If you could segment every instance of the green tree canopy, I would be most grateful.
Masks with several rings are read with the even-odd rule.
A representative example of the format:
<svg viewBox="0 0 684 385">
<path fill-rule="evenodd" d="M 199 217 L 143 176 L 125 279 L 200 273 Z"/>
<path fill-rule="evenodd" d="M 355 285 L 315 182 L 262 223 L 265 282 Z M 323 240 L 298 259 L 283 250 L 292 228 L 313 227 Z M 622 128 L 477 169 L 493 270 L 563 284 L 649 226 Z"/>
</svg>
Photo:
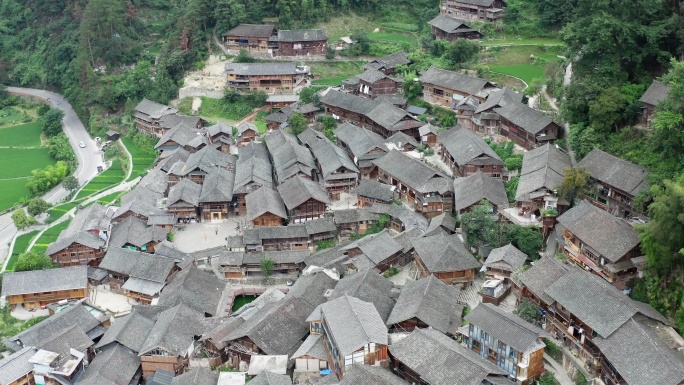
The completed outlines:
<svg viewBox="0 0 684 385">
<path fill-rule="evenodd" d="M 303 114 L 299 113 L 293 113 L 288 120 L 289 126 L 292 134 L 296 136 L 307 129 L 307 119 Z"/>
<path fill-rule="evenodd" d="M 510 243 L 528 256 L 531 260 L 535 260 L 539 259 L 539 252 L 543 245 L 543 237 L 540 231 L 535 228 L 522 226 L 514 224 L 508 224 L 502 230 L 502 244 L 506 244 Z"/>
<path fill-rule="evenodd" d="M 29 251 L 20 255 L 14 268 L 15 272 L 38 270 L 48 269 L 57 267 L 48 256 L 33 251 Z"/>
<path fill-rule="evenodd" d="M 80 186 L 77 178 L 71 175 L 66 177 L 65 177 L 62 182 L 62 186 L 67 190 L 71 192 L 77 190 Z"/>
<path fill-rule="evenodd" d="M 34 224 L 35 220 L 32 216 L 27 215 L 23 208 L 18 208 L 13 211 L 12 215 L 12 219 L 16 227 L 21 230 Z"/>
<path fill-rule="evenodd" d="M 35 216 L 45 212 L 50 206 L 50 204 L 41 198 L 33 198 L 29 203 L 27 207 L 27 210 L 30 215 Z"/>
<path fill-rule="evenodd" d="M 591 190 L 589 184 L 590 174 L 582 168 L 574 168 L 566 169 L 563 180 L 560 186 L 558 186 L 558 195 L 568 201 L 571 207 L 575 204 L 576 200 L 580 198 L 585 194 L 589 194 Z"/>
<path fill-rule="evenodd" d="M 62 119 L 64 118 L 64 114 L 61 110 L 57 109 L 51 109 L 39 118 L 39 123 L 41 124 L 43 132 L 46 136 L 51 137 L 55 136 L 62 133 Z"/>
<path fill-rule="evenodd" d="M 642 249 L 646 255 L 649 265 L 661 274 L 666 276 L 675 269 L 681 269 L 684 265 L 684 214 L 684 176 L 680 176 L 676 181 L 665 180 L 662 186 L 652 186 L 651 191 L 653 202 L 648 206 L 649 223 L 636 227 L 640 234 Z"/>
<path fill-rule="evenodd" d="M 528 298 L 524 298 L 514 311 L 514 315 L 515 314 L 522 318 L 526 321 L 532 324 L 537 325 L 541 319 L 542 315 L 539 307 Z"/>
<path fill-rule="evenodd" d="M 470 212 L 464 213 L 461 217 L 461 223 L 466 239 L 466 243 L 472 247 L 477 247 L 483 245 L 499 246 L 499 241 L 498 224 L 493 211 L 493 207 L 488 201 L 484 200 L 477 205 L 473 206 Z"/>
<path fill-rule="evenodd" d="M 260 268 L 262 273 L 264 277 L 268 277 L 273 274 L 274 267 L 274 263 L 272 259 L 262 259 L 260 262 Z"/>
</svg>

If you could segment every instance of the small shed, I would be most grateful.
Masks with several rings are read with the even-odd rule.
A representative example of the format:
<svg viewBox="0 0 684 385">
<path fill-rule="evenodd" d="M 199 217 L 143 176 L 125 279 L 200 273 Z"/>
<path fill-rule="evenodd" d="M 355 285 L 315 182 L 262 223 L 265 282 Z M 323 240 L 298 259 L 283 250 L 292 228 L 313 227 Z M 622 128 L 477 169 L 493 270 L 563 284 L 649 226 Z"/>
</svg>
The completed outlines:
<svg viewBox="0 0 684 385">
<path fill-rule="evenodd" d="M 110 141 L 115 141 L 119 139 L 121 135 L 117 132 L 113 130 L 108 130 L 106 134 L 107 136 L 107 140 Z"/>
</svg>

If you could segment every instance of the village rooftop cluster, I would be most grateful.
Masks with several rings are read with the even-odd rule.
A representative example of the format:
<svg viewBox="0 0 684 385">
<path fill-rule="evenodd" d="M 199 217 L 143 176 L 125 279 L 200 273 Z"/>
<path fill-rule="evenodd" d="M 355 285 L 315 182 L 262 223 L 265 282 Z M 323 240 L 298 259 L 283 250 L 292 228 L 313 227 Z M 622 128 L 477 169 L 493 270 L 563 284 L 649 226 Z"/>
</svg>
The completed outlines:
<svg viewBox="0 0 684 385">
<path fill-rule="evenodd" d="M 635 197 L 647 187 L 647 170 L 594 148 L 578 165 L 590 173 L 596 197 L 587 196 L 574 206 L 558 196 L 557 188 L 572 165 L 570 155 L 553 143 L 565 134 L 560 124 L 523 103 L 523 95 L 484 79 L 433 67 L 419 75 L 423 101 L 455 110 L 458 125 L 439 128 L 418 118 L 425 110 L 407 104 L 397 67 L 411 62 L 404 51 L 370 61 L 361 73 L 319 93 L 320 105 L 299 103 L 294 90 L 307 84 L 308 71 L 292 62 L 226 64 L 227 86 L 239 91 L 263 91 L 269 94 L 266 134 L 248 120 L 234 126 L 179 114 L 176 108 L 142 99 L 133 112 L 136 129 L 158 138 L 156 163 L 117 206 L 94 204 L 80 210 L 46 253 L 60 268 L 3 274 L 2 294 L 12 310 L 47 309 L 51 317 L 2 342 L 13 352 L 0 362 L 0 384 L 157 385 L 242 385 L 251 377 L 249 385 L 311 384 L 376 385 L 533 384 L 544 372 L 546 342 L 557 344 L 582 371 L 604 384 L 679 384 L 684 382 L 684 341 L 658 311 L 625 295 L 627 281 L 642 274 L 645 263 L 632 222 L 643 215 L 634 204 Z M 498 221 L 538 228 L 545 237 L 556 233 L 555 248 L 534 261 L 511 244 L 491 250 L 474 250 L 465 245 L 459 219 L 486 199 Z M 326 54 L 328 38 L 322 30 L 277 31 L 270 25 L 242 25 L 222 35 L 226 48 L 274 52 L 283 57 Z M 441 15 L 430 22 L 436 35 L 449 39 L 453 34 L 477 38 L 479 33 L 464 25 L 468 20 L 495 21 L 503 15 L 505 3 L 498 1 L 445 1 Z M 236 218 L 241 226 L 219 246 L 191 251 L 169 235 L 187 228 Z M 483 137 L 513 141 L 524 156 L 514 203 L 509 203 L 503 183 L 514 175 Z M 507 299 L 516 305 L 529 300 L 544 314 L 539 325 L 530 324 L 501 304 Z M 124 314 L 95 304 L 95 294 L 103 288 L 133 304 Z M 655 81 L 643 97 L 645 121 L 649 121 L 655 104 L 667 94 L 667 88 Z M 339 122 L 332 139 L 314 128 L 317 117 L 327 114 Z M 288 132 L 288 117 L 302 113 L 310 127 L 296 136 Z M 233 302 L 244 296 L 258 297 L 235 311 Z M 431 162 L 418 148 L 431 148 L 436 155 Z M 391 278 L 399 270 L 404 281 Z"/>
</svg>

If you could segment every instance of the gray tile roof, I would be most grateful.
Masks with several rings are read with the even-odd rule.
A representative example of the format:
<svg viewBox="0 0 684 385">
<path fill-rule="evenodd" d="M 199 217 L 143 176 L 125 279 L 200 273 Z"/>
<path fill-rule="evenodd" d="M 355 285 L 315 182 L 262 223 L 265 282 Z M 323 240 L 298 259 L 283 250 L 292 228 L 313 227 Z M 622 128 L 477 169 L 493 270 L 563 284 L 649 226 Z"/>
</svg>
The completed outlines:
<svg viewBox="0 0 684 385">
<path fill-rule="evenodd" d="M 334 132 L 337 139 L 345 143 L 356 158 L 356 162 L 362 159 L 374 159 L 383 155 L 381 154 L 367 154 L 375 150 L 384 153 L 389 151 L 383 138 L 376 133 L 354 125 L 348 122 L 346 122 L 336 128 Z"/>
<path fill-rule="evenodd" d="M 304 223 L 305 228 L 308 235 L 311 236 L 318 234 L 329 233 L 336 232 L 337 228 L 334 221 L 334 217 L 326 217 L 324 218 L 320 218 L 308 221 Z"/>
<path fill-rule="evenodd" d="M 304 342 L 294 354 L 290 357 L 291 361 L 299 357 L 307 356 L 327 361 L 327 355 L 325 351 L 323 339 L 322 339 L 321 335 L 315 334 L 310 334 Z"/>
<path fill-rule="evenodd" d="M 44 270 L 38 270 L 19 272 L 7 272 L 3 274 L 2 287 L 2 295 L 5 296 L 56 291 L 79 289 L 88 287 L 87 266 L 73 266 Z"/>
<path fill-rule="evenodd" d="M 250 381 L 250 385 L 292 385 L 292 382 L 289 376 L 275 373 L 268 371 L 264 370 Z"/>
<path fill-rule="evenodd" d="M 442 192 L 453 190 L 453 183 L 451 178 L 420 161 L 402 153 L 396 150 L 392 150 L 380 159 L 373 160 L 373 164 L 391 175 L 410 188 L 422 193 L 428 193 L 437 191 Z"/>
<path fill-rule="evenodd" d="M 320 98 L 322 104 L 340 108 L 349 111 L 364 115 L 369 114 L 379 103 L 371 99 L 365 98 L 351 94 L 335 90 L 330 90 Z"/>
<path fill-rule="evenodd" d="M 419 145 L 417 141 L 412 137 L 400 131 L 387 138 L 385 141 L 387 144 L 391 143 L 398 147 L 403 148 L 407 144 L 411 145 L 414 147 L 418 147 Z"/>
<path fill-rule="evenodd" d="M 671 86 L 662 82 L 657 80 L 653 80 L 653 81 L 646 91 L 639 100 L 639 101 L 643 103 L 648 104 L 655 106 L 663 100 L 670 94 Z"/>
<path fill-rule="evenodd" d="M 164 173 L 168 172 L 175 163 L 179 161 L 186 162 L 190 154 L 190 152 L 183 148 L 178 148 L 169 150 L 162 152 L 159 156 L 156 164 L 155 169 L 156 170 L 164 171 Z"/>
<path fill-rule="evenodd" d="M 503 167 L 504 163 L 498 155 L 484 140 L 481 136 L 467 129 L 459 126 L 438 133 L 438 140 L 445 148 L 459 166 L 467 164 L 485 165 L 497 165 Z"/>
<path fill-rule="evenodd" d="M 486 261 L 484 264 L 485 267 L 498 269 L 506 271 L 514 272 L 523 267 L 528 256 L 510 243 L 509 244 L 492 250 L 488 256 Z"/>
<path fill-rule="evenodd" d="M 111 237 L 108 248 L 118 248 L 123 247 L 129 244 L 139 248 L 151 242 L 161 242 L 167 239 L 169 231 L 158 226 L 148 226 L 147 223 L 137 217 L 130 216 L 112 227 Z"/>
<path fill-rule="evenodd" d="M 456 32 L 461 29 L 472 30 L 464 21 L 458 20 L 448 16 L 441 14 L 427 22 L 428 24 L 443 31 L 447 33 L 452 33 Z"/>
<path fill-rule="evenodd" d="M 380 68 L 389 69 L 393 69 L 400 65 L 403 65 L 411 63 L 407 53 L 402 50 L 389 55 L 384 57 L 378 58 L 363 67 L 366 68 L 373 68 L 377 69 Z"/>
<path fill-rule="evenodd" d="M 379 233 L 368 235 L 342 248 L 343 251 L 357 248 L 371 260 L 375 264 L 379 264 L 388 258 L 402 251 L 403 250 L 403 246 L 393 238 L 387 230 L 384 230 Z"/>
<path fill-rule="evenodd" d="M 374 83 L 385 78 L 388 78 L 388 76 L 381 72 L 375 69 L 370 68 L 358 75 L 356 75 L 357 78 L 368 83 Z"/>
<path fill-rule="evenodd" d="M 506 104 L 504 107 L 494 108 L 494 111 L 504 118 L 513 123 L 517 126 L 534 135 L 535 135 L 551 124 L 556 124 L 552 120 L 536 110 L 531 108 L 526 105 L 521 103 L 512 102 Z"/>
<path fill-rule="evenodd" d="M 70 356 L 70 348 L 84 353 L 89 347 L 93 346 L 93 342 L 83 330 L 76 325 L 73 325 L 55 334 L 48 339 L 39 343 L 36 348 L 59 354 L 61 359 L 63 360 Z"/>
<path fill-rule="evenodd" d="M 146 317 L 142 314 L 134 310 L 129 314 L 120 318 L 116 318 L 112 323 L 96 346 L 97 348 L 101 348 L 113 343 L 118 343 L 130 349 L 137 354 L 141 349 L 146 337 L 154 326 L 155 320 L 151 318 Z"/>
<path fill-rule="evenodd" d="M 420 376 L 425 381 L 432 385 L 481 385 L 486 377 L 491 375 L 507 377 L 507 373 L 495 365 L 477 355 L 450 338 L 433 329 L 415 329 L 410 335 L 389 347 L 389 351 L 394 357 Z"/>
<path fill-rule="evenodd" d="M 236 27 L 223 34 L 223 36 L 230 36 L 253 37 L 263 37 L 267 38 L 272 35 L 274 30 L 274 26 L 269 24 L 268 25 L 248 24 L 241 24 Z"/>
<path fill-rule="evenodd" d="M 175 306 L 179 304 L 184 304 L 193 309 L 201 312 L 205 314 L 217 315 L 217 310 L 221 296 L 226 286 L 227 282 L 218 278 L 213 273 L 202 271 L 192 264 L 175 275 L 173 279 L 164 289 L 159 298 L 158 304 L 162 306 Z"/>
<path fill-rule="evenodd" d="M 318 140 L 311 144 L 311 149 L 314 156 L 318 161 L 323 178 L 328 179 L 337 174 L 342 174 L 346 173 L 350 174 L 359 174 L 359 170 L 349 156 L 346 151 L 332 143 L 328 138 L 324 137 L 322 139 Z"/>
<path fill-rule="evenodd" d="M 392 186 L 369 179 L 363 179 L 355 189 L 353 190 L 356 194 L 370 198 L 376 199 L 381 201 L 388 202 L 392 201 L 394 197 L 394 191 L 392 190 Z"/>
<path fill-rule="evenodd" d="M 350 276 L 346 276 L 339 281 L 329 299 L 329 301 L 348 295 L 359 299 L 363 301 L 373 303 L 383 321 L 386 320 L 394 306 L 395 300 L 389 295 L 394 286 L 392 282 L 379 274 L 373 269 L 366 269 Z"/>
<path fill-rule="evenodd" d="M 608 338 L 597 337 L 593 341 L 610 363 L 628 384 L 657 384 L 670 385 L 681 384 L 684 380 L 684 354 L 676 349 L 671 348 L 658 336 L 660 324 L 633 318 L 625 323 Z"/>
<path fill-rule="evenodd" d="M 521 352 L 526 352 L 532 349 L 540 343 L 539 339 L 549 337 L 549 334 L 537 326 L 533 325 L 514 314 L 507 312 L 492 304 L 480 303 L 465 317 L 465 320 L 492 336 L 496 339 L 503 342 Z"/>
<path fill-rule="evenodd" d="M 328 328 L 341 356 L 346 356 L 371 343 L 388 345 L 388 332 L 383 320 L 372 303 L 363 301 L 357 298 L 344 295 L 321 305 L 321 315 Z"/>
<path fill-rule="evenodd" d="M 221 347 L 226 347 L 225 342 L 222 342 L 229 334 L 240 326 L 244 321 L 244 319 L 240 317 L 221 317 L 216 327 L 203 333 L 199 341 L 210 341 L 214 346 Z"/>
<path fill-rule="evenodd" d="M 188 179 L 183 179 L 170 189 L 166 207 L 172 206 L 178 203 L 185 203 L 195 207 L 198 206 L 202 189 L 202 186 Z"/>
<path fill-rule="evenodd" d="M 164 283 L 174 267 L 175 263 L 173 259 L 123 248 L 110 248 L 100 264 L 99 268 L 136 278 L 158 283 Z"/>
<path fill-rule="evenodd" d="M 107 208 L 96 202 L 96 203 L 78 211 L 65 230 L 60 235 L 58 239 L 70 237 L 82 232 L 89 231 L 106 231 L 109 227 L 110 219 L 106 214 Z"/>
<path fill-rule="evenodd" d="M 281 62 L 279 63 L 275 62 L 273 63 L 225 63 L 225 69 L 226 73 L 233 74 L 240 76 L 262 76 L 285 75 L 296 75 L 296 62 Z"/>
<path fill-rule="evenodd" d="M 181 375 L 174 377 L 172 383 L 174 385 L 216 385 L 218 381 L 218 377 L 215 373 L 208 369 L 201 367 L 197 367 Z"/>
<path fill-rule="evenodd" d="M 545 293 L 555 301 L 566 309 L 604 338 L 608 337 L 633 316 L 640 313 L 664 323 L 668 323 L 666 319 L 649 306 L 631 299 L 609 283 L 596 275 L 573 268 L 545 289 Z"/>
<path fill-rule="evenodd" d="M 208 173 L 203 182 L 199 202 L 203 203 L 218 202 L 230 202 L 233 198 L 233 191 L 235 179 L 235 172 L 227 170 L 223 168 L 217 168 Z"/>
<path fill-rule="evenodd" d="M 635 197 L 641 191 L 648 188 L 648 183 L 647 178 L 649 174 L 649 170 L 630 162 L 616 157 L 599 149 L 595 148 L 580 161 L 577 166 L 583 168 L 590 173 L 593 178 L 603 183 L 623 191 Z"/>
<path fill-rule="evenodd" d="M 442 69 L 435 67 L 430 67 L 420 78 L 420 82 L 424 84 L 429 84 L 445 88 L 462 92 L 471 95 L 481 95 L 485 88 L 492 87 L 492 85 L 488 80 L 473 77 L 459 73 Z"/>
<path fill-rule="evenodd" d="M 277 41 L 284 42 L 292 42 L 315 41 L 327 41 L 328 37 L 322 29 L 309 29 L 305 30 L 279 30 L 277 34 Z"/>
<path fill-rule="evenodd" d="M 469 4 L 484 7 L 491 7 L 494 2 L 494 0 L 458 0 L 458 3 Z"/>
<path fill-rule="evenodd" d="M 303 300 L 312 306 L 315 307 L 326 301 L 325 293 L 336 286 L 337 282 L 336 280 L 330 277 L 324 272 L 316 272 L 318 273 L 305 275 L 299 277 L 293 286 L 291 286 L 285 298 L 295 298 Z"/>
<path fill-rule="evenodd" d="M 199 170 L 208 173 L 212 172 L 218 167 L 228 167 L 236 164 L 237 158 L 231 154 L 222 152 L 212 147 L 207 146 L 189 156 L 183 167 L 177 171 L 169 171 L 182 176 L 184 176 L 195 170 Z"/>
<path fill-rule="evenodd" d="M 36 348 L 29 346 L 22 349 L 0 360 L 0 384 L 11 384 L 18 379 L 33 371 L 33 364 L 28 361 L 36 352 Z"/>
<path fill-rule="evenodd" d="M 225 134 L 230 137 L 232 137 L 233 131 L 233 127 L 229 125 L 219 122 L 211 126 L 205 128 L 205 129 L 209 135 L 209 136 L 213 137 L 219 134 Z"/>
<path fill-rule="evenodd" d="M 479 203 L 481 200 L 486 199 L 495 206 L 504 206 L 508 204 L 508 199 L 503 181 L 498 178 L 494 178 L 480 172 L 479 172 L 464 178 L 456 178 L 454 181 L 454 210 L 459 211 Z"/>
<path fill-rule="evenodd" d="M 290 134 L 285 133 L 281 130 L 276 130 L 265 137 L 265 140 L 271 154 L 277 177 L 279 182 L 282 183 L 287 179 L 301 173 L 310 177 L 313 170 L 318 170 L 313 156 L 307 148 L 299 144 L 296 138 Z"/>
<path fill-rule="evenodd" d="M 553 303 L 553 298 L 545 294 L 545 290 L 560 278 L 567 273 L 569 267 L 553 257 L 545 256 L 533 263 L 532 267 L 518 275 L 518 278 L 528 290 L 541 299 L 545 303 L 549 305 Z"/>
<path fill-rule="evenodd" d="M 180 304 L 160 313 L 153 327 L 146 338 L 142 348 L 140 349 L 139 356 L 144 355 L 150 351 L 158 348 L 178 356 L 185 356 L 190 345 L 194 337 L 200 335 L 205 331 L 202 321 L 204 317 L 203 314 L 183 304 Z"/>
<path fill-rule="evenodd" d="M 481 265 L 466 248 L 465 246 L 455 235 L 449 236 L 442 234 L 434 235 L 434 236 L 415 238 L 412 241 L 414 248 L 420 259 L 430 273 L 457 271 L 461 271 L 480 268 Z"/>
<path fill-rule="evenodd" d="M 94 234 L 89 232 L 85 231 L 69 236 L 61 236 L 54 242 L 49 245 L 46 251 L 46 255 L 51 255 L 64 249 L 74 243 L 77 243 L 91 248 L 98 249 L 104 247 L 106 243 L 105 240 Z"/>
<path fill-rule="evenodd" d="M 410 281 L 403 287 L 395 305 L 386 323 L 388 325 L 396 324 L 416 317 L 426 324 L 444 334 L 449 333 L 455 334 L 455 330 L 460 327 L 463 308 L 458 302 L 460 291 L 458 287 L 448 285 L 432 275 L 417 281 Z"/>
<path fill-rule="evenodd" d="M 277 189 L 281 196 L 285 205 L 289 210 L 293 210 L 303 203 L 310 199 L 314 199 L 327 205 L 332 203 L 326 192 L 321 186 L 320 184 L 300 176 L 296 176 L 280 184 Z"/>
<path fill-rule="evenodd" d="M 248 193 L 257 188 L 264 186 L 272 188 L 273 184 L 272 169 L 270 162 L 267 157 L 265 160 L 256 157 L 242 162 L 239 160 L 236 167 L 236 171 L 234 189 L 234 194 L 242 193 L 243 194 Z M 246 145 L 241 148 L 247 147 Z"/>
<path fill-rule="evenodd" d="M 421 229 L 427 229 L 428 225 L 427 219 L 419 213 L 409 210 L 402 205 L 374 203 L 369 209 L 372 213 L 385 214 L 401 222 L 406 229 L 418 228 Z"/>
<path fill-rule="evenodd" d="M 523 94 L 514 91 L 508 88 L 504 87 L 504 88 L 490 93 L 485 102 L 477 106 L 475 113 L 480 113 L 491 109 L 495 107 L 502 107 L 509 103 L 522 103 Z"/>
<path fill-rule="evenodd" d="M 638 233 L 623 219 L 616 217 L 586 201 L 582 201 L 580 204 L 567 211 L 557 218 L 558 222 L 567 230 L 572 233 L 591 250 L 613 263 L 617 262 L 630 251 L 639 245 L 640 241 Z"/>
<path fill-rule="evenodd" d="M 338 384 L 343 385 L 409 385 L 409 383 L 392 373 L 393 372 L 380 366 L 371 366 L 359 364 L 356 364 L 346 367 L 343 380 Z M 333 373 L 327 377 L 334 376 Z"/>
<path fill-rule="evenodd" d="M 553 190 L 560 186 L 566 169 L 571 168 L 570 156 L 553 145 L 549 143 L 527 152 L 523 155 L 523 160 L 520 177 L 516 194 L 516 201 L 530 201 L 529 194 L 541 189 Z"/>
<path fill-rule="evenodd" d="M 8 339 L 15 342 L 20 341 L 23 346 L 36 346 L 76 324 L 86 334 L 101 324 L 99 320 L 81 303 L 77 303 L 62 310 L 45 320 L 22 332 Z"/>
<path fill-rule="evenodd" d="M 309 234 L 304 224 L 294 224 L 287 226 L 266 226 L 256 229 L 258 236 L 260 240 L 269 239 L 277 239 L 300 238 L 307 238 Z M 248 243 L 246 239 L 244 243 Z"/>
<path fill-rule="evenodd" d="M 178 111 L 170 107 L 147 99 L 142 99 L 139 103 L 135 108 L 135 111 L 140 112 L 153 118 L 159 118 L 164 115 L 169 114 L 174 114 Z"/>
<path fill-rule="evenodd" d="M 251 221 L 260 216 L 266 213 L 270 213 L 278 216 L 284 219 L 287 219 L 287 213 L 282 199 L 279 193 L 275 190 L 268 186 L 263 186 L 245 196 L 246 201 L 247 219 Z"/>
<path fill-rule="evenodd" d="M 389 131 L 398 131 L 413 127 L 417 128 L 423 125 L 423 123 L 414 118 L 404 110 L 384 100 L 379 100 L 376 106 L 374 107 L 365 115 L 375 123 Z M 362 99 L 368 99 L 356 96 L 355 97 Z"/>
<path fill-rule="evenodd" d="M 359 209 L 338 210 L 334 211 L 334 220 L 338 225 L 343 224 L 359 223 L 362 222 L 375 221 L 379 220 L 380 216 L 379 214 L 371 213 L 368 209 L 364 208 L 357 208 Z"/>
<path fill-rule="evenodd" d="M 153 216 L 157 216 L 167 214 L 165 210 L 159 208 L 154 204 L 148 201 L 137 199 L 131 199 L 121 205 L 116 211 L 112 219 L 115 220 L 121 216 L 129 211 L 137 215 L 143 216 L 149 218 Z"/>
<path fill-rule="evenodd" d="M 202 136 L 202 132 L 196 129 L 192 126 L 180 123 L 164 133 L 155 146 L 156 149 L 160 148 L 170 141 L 175 142 L 177 146 L 184 146 L 189 145 L 199 138 L 198 144 L 202 143 L 207 144 L 208 142 L 206 137 Z M 199 147 L 194 145 L 191 147 Z"/>
<path fill-rule="evenodd" d="M 309 334 L 309 328 L 305 321 L 308 315 L 313 311 L 314 307 L 304 299 L 290 297 L 279 301 L 267 304 L 252 314 L 248 320 L 227 336 L 224 340 L 229 342 L 242 337 L 248 337 L 262 350 L 268 355 L 291 355 L 297 350 L 305 336 Z M 287 333 L 282 332 L 287 329 Z"/>
<path fill-rule="evenodd" d="M 412 250 L 413 246 L 411 242 L 411 239 L 419 237 L 423 235 L 423 230 L 417 228 L 413 228 L 404 231 L 394 236 L 394 239 L 401 244 L 403 248 L 403 252 L 406 253 Z"/>
<path fill-rule="evenodd" d="M 107 385 L 111 384 L 118 385 L 128 385 L 133 379 L 140 366 L 140 358 L 132 351 L 121 345 L 114 344 L 99 352 L 92 361 L 87 368 L 84 375 L 78 383 L 80 385 Z"/>
</svg>

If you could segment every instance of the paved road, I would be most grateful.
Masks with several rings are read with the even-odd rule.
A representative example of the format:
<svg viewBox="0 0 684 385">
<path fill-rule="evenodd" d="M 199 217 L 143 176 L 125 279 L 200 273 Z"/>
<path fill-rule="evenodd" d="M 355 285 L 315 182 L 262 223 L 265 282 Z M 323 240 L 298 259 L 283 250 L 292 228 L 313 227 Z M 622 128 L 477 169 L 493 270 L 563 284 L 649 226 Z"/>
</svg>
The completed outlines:
<svg viewBox="0 0 684 385">
<path fill-rule="evenodd" d="M 63 122 L 63 128 L 78 159 L 78 167 L 74 174 L 78 179 L 80 184 L 85 184 L 97 175 L 97 166 L 102 165 L 103 155 L 97 148 L 95 141 L 91 139 L 82 123 L 69 103 L 65 100 L 63 96 L 49 91 L 27 88 L 7 87 L 8 91 L 13 94 L 33 96 L 46 101 L 53 107 L 62 110 L 65 115 Z M 17 231 L 11 219 L 11 212 L 0 216 L 0 261 L 4 258 L 10 242 Z M 68 192 L 59 185 L 42 197 L 50 203 L 58 202 L 67 196 Z M 85 144 L 85 148 L 78 147 L 81 141 Z"/>
</svg>

